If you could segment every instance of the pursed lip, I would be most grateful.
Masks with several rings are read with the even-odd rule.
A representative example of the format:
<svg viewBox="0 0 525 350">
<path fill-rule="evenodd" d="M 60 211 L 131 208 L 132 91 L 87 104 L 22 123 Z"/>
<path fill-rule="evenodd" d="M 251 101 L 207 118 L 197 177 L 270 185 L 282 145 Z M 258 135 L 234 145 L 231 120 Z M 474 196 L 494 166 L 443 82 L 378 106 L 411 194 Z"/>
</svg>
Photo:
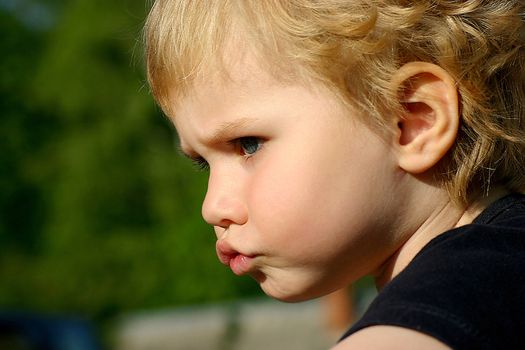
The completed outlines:
<svg viewBox="0 0 525 350">
<path fill-rule="evenodd" d="M 238 251 L 229 245 L 226 241 L 222 240 L 218 240 L 216 243 L 216 251 L 219 259 L 222 264 L 229 266 L 236 275 L 241 275 L 245 274 L 249 272 L 253 269 L 254 265 L 253 260 L 255 257 L 255 255 L 250 255 L 244 254 Z"/>
</svg>

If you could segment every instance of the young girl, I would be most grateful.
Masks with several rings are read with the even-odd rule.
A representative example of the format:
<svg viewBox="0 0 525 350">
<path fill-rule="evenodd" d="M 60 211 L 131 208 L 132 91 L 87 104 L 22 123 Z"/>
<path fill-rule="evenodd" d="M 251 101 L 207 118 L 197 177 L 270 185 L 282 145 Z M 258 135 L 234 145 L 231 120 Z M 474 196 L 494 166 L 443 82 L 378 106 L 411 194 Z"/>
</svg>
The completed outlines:
<svg viewBox="0 0 525 350">
<path fill-rule="evenodd" d="M 516 349 L 525 347 L 525 272 L 525 196 L 519 193 L 525 189 L 525 53 L 524 4 L 522 0 L 416 1 L 384 0 L 216 0 L 204 2 L 189 0 L 156 0 L 146 23 L 147 70 L 154 97 L 177 128 L 182 152 L 209 171 L 209 184 L 202 210 L 204 219 L 215 228 L 218 259 L 235 273 L 251 275 L 268 295 L 284 301 L 299 301 L 326 295 L 367 274 L 374 275 L 380 294 L 363 317 L 333 349 Z"/>
</svg>

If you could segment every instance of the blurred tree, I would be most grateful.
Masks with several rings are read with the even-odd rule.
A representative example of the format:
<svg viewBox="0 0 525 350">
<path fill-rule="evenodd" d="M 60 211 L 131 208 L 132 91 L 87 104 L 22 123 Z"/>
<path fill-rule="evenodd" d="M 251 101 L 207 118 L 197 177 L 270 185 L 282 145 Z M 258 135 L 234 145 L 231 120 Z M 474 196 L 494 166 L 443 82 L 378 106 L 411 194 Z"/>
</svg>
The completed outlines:
<svg viewBox="0 0 525 350">
<path fill-rule="evenodd" d="M 147 9 L 140 0 L 74 0 L 65 2 L 51 1 L 25 1 L 26 6 L 38 3 L 47 19 L 40 21 L 23 16 L 15 7 L 0 6 L 0 43 L 8 54 L 0 56 L 0 105 L 2 112 L 0 123 L 0 167 L 0 277 L 4 282 L 0 292 L 1 306 L 52 311 L 79 312 L 101 320 L 133 308 L 150 308 L 227 299 L 259 293 L 257 285 L 248 279 L 238 279 L 218 264 L 214 252 L 214 234 L 201 220 L 199 207 L 205 188 L 206 175 L 195 171 L 176 151 L 176 137 L 173 129 L 155 106 L 144 81 L 141 57 L 141 29 Z"/>
</svg>

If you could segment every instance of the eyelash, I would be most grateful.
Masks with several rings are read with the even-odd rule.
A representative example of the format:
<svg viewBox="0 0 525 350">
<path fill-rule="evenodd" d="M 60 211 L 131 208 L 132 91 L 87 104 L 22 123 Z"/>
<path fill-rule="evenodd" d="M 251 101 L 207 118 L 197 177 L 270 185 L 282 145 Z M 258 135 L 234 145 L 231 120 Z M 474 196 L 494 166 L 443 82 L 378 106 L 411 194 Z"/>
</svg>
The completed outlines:
<svg viewBox="0 0 525 350">
<path fill-rule="evenodd" d="M 197 158 L 192 158 L 191 160 L 193 164 L 198 171 L 209 171 L 209 167 L 210 168 L 208 163 L 204 158 L 200 157 L 195 157 Z"/>
<path fill-rule="evenodd" d="M 232 145 L 239 150 L 240 155 L 246 158 L 250 158 L 261 149 L 263 142 L 261 138 L 253 136 L 248 136 L 242 137 L 227 142 Z M 207 161 L 202 157 L 196 157 L 191 159 L 195 167 L 200 171 L 209 171 L 209 165 Z M 247 142 L 250 141 L 257 141 L 257 149 L 250 153 L 246 151 L 246 145 L 243 145 L 243 142 Z"/>
</svg>

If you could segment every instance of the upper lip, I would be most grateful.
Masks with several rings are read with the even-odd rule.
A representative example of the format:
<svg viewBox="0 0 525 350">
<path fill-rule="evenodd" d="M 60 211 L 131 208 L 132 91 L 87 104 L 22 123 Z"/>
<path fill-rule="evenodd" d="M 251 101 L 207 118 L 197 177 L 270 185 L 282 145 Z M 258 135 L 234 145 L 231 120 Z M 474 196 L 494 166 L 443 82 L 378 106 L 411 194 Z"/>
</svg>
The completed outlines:
<svg viewBox="0 0 525 350">
<path fill-rule="evenodd" d="M 218 257 L 222 264 L 227 265 L 229 265 L 230 261 L 234 258 L 239 255 L 242 255 L 250 257 L 250 255 L 244 254 L 233 248 L 230 244 L 223 240 L 218 240 L 216 243 L 216 249 Z"/>
</svg>

